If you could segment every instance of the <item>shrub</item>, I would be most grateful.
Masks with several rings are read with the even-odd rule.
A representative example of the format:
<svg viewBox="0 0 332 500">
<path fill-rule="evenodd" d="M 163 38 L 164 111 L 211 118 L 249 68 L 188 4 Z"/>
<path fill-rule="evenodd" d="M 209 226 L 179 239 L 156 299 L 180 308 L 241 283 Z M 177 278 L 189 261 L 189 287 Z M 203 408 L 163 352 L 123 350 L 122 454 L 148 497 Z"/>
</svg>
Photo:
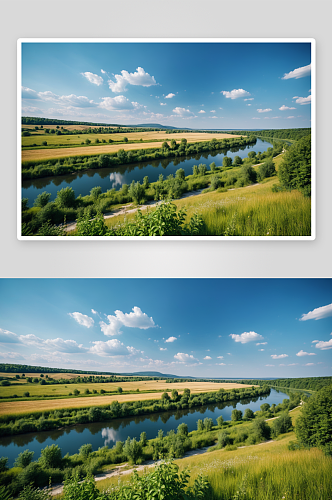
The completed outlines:
<svg viewBox="0 0 332 500">
<path fill-rule="evenodd" d="M 218 419 L 216 419 L 218 427 L 222 427 L 224 421 L 222 416 L 220 414 L 220 416 L 216 418 Z"/>
<path fill-rule="evenodd" d="M 292 421 L 290 415 L 286 413 L 282 413 L 279 417 L 274 420 L 273 419 L 272 428 L 272 437 L 277 437 L 279 434 L 289 432 L 292 428 Z"/>
<path fill-rule="evenodd" d="M 260 165 L 258 171 L 258 177 L 260 181 L 264 179 L 265 178 L 270 177 L 276 174 L 275 166 L 273 161 L 274 160 L 270 159 L 269 160 Z"/>
<path fill-rule="evenodd" d="M 242 411 L 234 409 L 232 412 L 231 416 L 231 420 L 235 422 L 238 421 L 240 421 L 242 418 Z"/>
<path fill-rule="evenodd" d="M 218 433 L 218 447 L 219 445 L 222 449 L 223 448 L 229 444 L 230 440 L 229 436 L 225 431 Z"/>
<path fill-rule="evenodd" d="M 81 455 L 85 460 L 92 452 L 92 445 L 90 444 L 84 444 L 86 445 L 82 445 L 79 450 L 79 455 Z"/>
<path fill-rule="evenodd" d="M 137 464 L 140 460 L 142 456 L 142 446 L 140 442 L 137 442 L 135 438 L 131 439 L 128 437 L 123 448 L 123 451 L 127 457 L 130 463 Z"/>
<path fill-rule="evenodd" d="M 19 467 L 24 468 L 28 466 L 32 461 L 34 454 L 34 452 L 27 449 L 25 450 L 19 454 L 15 461 L 14 466 L 15 467 Z"/>
<path fill-rule="evenodd" d="M 26 485 L 20 493 L 18 499 L 19 500 L 51 500 L 51 495 L 46 491 L 42 490 L 38 488 L 35 488 L 31 485 Z"/>
<path fill-rule="evenodd" d="M 265 418 L 260 418 L 255 420 L 254 419 L 252 426 L 251 431 L 254 436 L 254 437 L 258 439 L 256 440 L 269 439 L 271 434 L 271 429 L 268 424 L 264 419 Z"/>
<path fill-rule="evenodd" d="M 59 468 L 62 462 L 62 455 L 61 448 L 57 445 L 53 444 L 41 450 L 41 457 L 39 458 L 39 462 L 40 464 L 44 469 L 49 468 Z"/>
</svg>

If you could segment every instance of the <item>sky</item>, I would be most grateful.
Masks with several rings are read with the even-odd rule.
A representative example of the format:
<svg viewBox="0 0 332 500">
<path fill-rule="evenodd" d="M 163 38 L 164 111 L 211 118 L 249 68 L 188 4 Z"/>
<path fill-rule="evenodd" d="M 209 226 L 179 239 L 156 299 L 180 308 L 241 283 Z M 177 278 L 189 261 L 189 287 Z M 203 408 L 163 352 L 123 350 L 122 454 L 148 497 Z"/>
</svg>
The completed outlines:
<svg viewBox="0 0 332 500">
<path fill-rule="evenodd" d="M 247 129 L 296 128 L 311 126 L 311 44 L 302 42 L 256 43 L 202 43 L 155 43 L 110 42 L 106 43 L 65 43 L 23 42 L 22 47 L 22 115 L 113 124 L 128 125 L 151 123 L 187 128 Z"/>
<path fill-rule="evenodd" d="M 0 362 L 70 369 L 105 371 L 120 373 L 143 371 L 156 371 L 166 374 L 227 378 L 332 376 L 332 279 L 125 279 L 0 279 Z"/>
</svg>

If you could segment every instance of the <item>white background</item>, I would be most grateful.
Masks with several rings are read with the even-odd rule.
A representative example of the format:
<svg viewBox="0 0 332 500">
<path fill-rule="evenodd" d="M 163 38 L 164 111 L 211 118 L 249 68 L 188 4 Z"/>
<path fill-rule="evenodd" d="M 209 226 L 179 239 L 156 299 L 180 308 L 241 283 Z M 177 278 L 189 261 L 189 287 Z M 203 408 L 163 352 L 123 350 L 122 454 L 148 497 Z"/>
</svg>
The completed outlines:
<svg viewBox="0 0 332 500">
<path fill-rule="evenodd" d="M 224 1 L 170 0 L 107 0 L 2 0 L 1 59 L 1 128 L 0 235 L 0 277 L 267 277 L 332 277 L 332 245 L 331 224 L 332 202 L 332 167 L 330 158 L 332 145 L 331 108 L 331 63 L 332 35 L 330 2 L 322 0 L 311 1 L 233 0 Z M 127 38 L 131 37 L 218 38 L 260 37 L 316 38 L 317 90 L 317 152 L 316 175 L 317 187 L 316 240 L 312 241 L 82 241 L 17 241 L 16 234 L 16 40 L 25 37 Z"/>
</svg>

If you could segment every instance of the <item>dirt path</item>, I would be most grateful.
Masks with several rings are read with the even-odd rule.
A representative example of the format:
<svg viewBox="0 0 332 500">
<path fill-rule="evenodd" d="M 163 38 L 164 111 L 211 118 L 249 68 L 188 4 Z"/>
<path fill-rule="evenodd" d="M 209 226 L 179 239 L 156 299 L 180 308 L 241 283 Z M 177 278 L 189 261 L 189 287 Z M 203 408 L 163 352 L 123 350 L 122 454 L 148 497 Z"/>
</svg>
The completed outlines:
<svg viewBox="0 0 332 500">
<path fill-rule="evenodd" d="M 118 210 L 114 212 L 104 214 L 104 219 L 107 219 L 115 217 L 119 215 L 125 215 L 129 214 L 134 213 L 138 210 L 143 210 L 161 203 L 160 201 L 154 201 L 154 200 L 138 207 L 132 208 L 128 208 L 133 205 L 132 203 L 123 207 Z M 203 189 L 195 191 L 191 191 L 183 195 L 180 199 L 188 198 L 189 197 L 198 195 L 202 193 Z M 76 229 L 76 222 L 72 222 L 74 223 L 67 224 L 64 230 L 68 232 Z"/>
</svg>

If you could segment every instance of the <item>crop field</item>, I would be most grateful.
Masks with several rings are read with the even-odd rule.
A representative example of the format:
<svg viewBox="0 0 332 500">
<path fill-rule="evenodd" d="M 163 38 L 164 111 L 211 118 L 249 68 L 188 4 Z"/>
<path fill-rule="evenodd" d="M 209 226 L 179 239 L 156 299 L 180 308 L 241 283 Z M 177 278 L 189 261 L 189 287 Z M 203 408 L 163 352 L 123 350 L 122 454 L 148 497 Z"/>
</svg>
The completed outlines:
<svg viewBox="0 0 332 500">
<path fill-rule="evenodd" d="M 45 395 L 52 396 L 69 394 L 76 388 L 82 392 L 86 389 L 93 390 L 116 390 L 118 386 L 122 387 L 123 391 L 135 390 L 138 388 L 142 391 L 154 391 L 147 393 L 141 393 L 105 395 L 101 396 L 79 397 L 65 399 L 24 401 L 0 402 L 0 416 L 15 413 L 15 414 L 58 409 L 63 408 L 73 408 L 106 405 L 116 400 L 120 402 L 141 400 L 160 399 L 163 391 L 167 389 L 169 394 L 173 388 L 181 392 L 185 388 L 189 388 L 192 393 L 217 391 L 221 388 L 227 389 L 252 387 L 248 385 L 242 384 L 195 383 L 166 384 L 166 382 L 149 381 L 145 382 L 131 382 L 103 384 L 72 384 L 55 386 L 27 385 L 20 387 L 14 386 L 12 391 L 8 391 L 12 387 L 1 387 L 1 393 L 2 397 L 9 397 L 14 393 L 19 395 L 19 388 L 22 394 L 28 390 L 31 396 L 36 395 L 40 396 Z"/>
<path fill-rule="evenodd" d="M 213 138 L 221 139 L 230 138 L 235 138 L 240 136 L 225 134 L 199 133 L 167 134 L 164 132 L 135 132 L 126 134 L 85 134 L 78 137 L 77 135 L 69 136 L 62 135 L 53 137 L 48 134 L 21 138 L 23 146 L 34 144 L 41 146 L 42 142 L 46 140 L 48 145 L 52 145 L 56 146 L 61 144 L 68 147 L 55 148 L 29 149 L 22 150 L 22 161 L 37 160 L 43 160 L 66 157 L 84 155 L 96 155 L 106 153 L 114 153 L 120 149 L 129 150 L 137 149 L 160 148 L 162 144 L 165 140 L 170 142 L 173 137 L 179 144 L 182 138 L 186 138 L 189 143 L 201 141 L 209 141 Z M 122 141 L 124 137 L 128 138 L 129 143 L 114 144 L 90 145 L 91 146 L 79 145 L 87 139 L 90 139 L 92 144 L 97 138 L 101 141 L 111 139 L 114 141 Z M 141 138 L 148 142 L 138 143 L 139 142 L 130 143 L 130 141 L 140 141 Z"/>
<path fill-rule="evenodd" d="M 133 391 L 142 391 L 157 392 L 166 390 L 170 392 L 175 389 L 181 392 L 188 387 L 193 393 L 202 392 L 216 391 L 222 388 L 229 390 L 235 388 L 239 388 L 252 387 L 244 384 L 228 383 L 230 384 L 216 383 L 208 383 L 202 382 L 186 383 L 188 382 L 167 384 L 166 381 L 134 381 L 132 382 L 91 383 L 65 384 L 51 385 L 29 384 L 25 383 L 21 386 L 16 384 L 6 387 L 1 387 L 0 393 L 3 398 L 10 398 L 15 394 L 18 396 L 23 396 L 24 392 L 29 392 L 31 396 L 42 396 L 46 397 L 67 396 L 77 388 L 82 395 L 87 388 L 90 392 L 97 389 L 98 393 L 102 389 L 106 391 L 116 392 L 118 387 L 121 387 L 124 392 Z M 2 404 L 6 404 L 0 402 L 0 409 Z"/>
</svg>

